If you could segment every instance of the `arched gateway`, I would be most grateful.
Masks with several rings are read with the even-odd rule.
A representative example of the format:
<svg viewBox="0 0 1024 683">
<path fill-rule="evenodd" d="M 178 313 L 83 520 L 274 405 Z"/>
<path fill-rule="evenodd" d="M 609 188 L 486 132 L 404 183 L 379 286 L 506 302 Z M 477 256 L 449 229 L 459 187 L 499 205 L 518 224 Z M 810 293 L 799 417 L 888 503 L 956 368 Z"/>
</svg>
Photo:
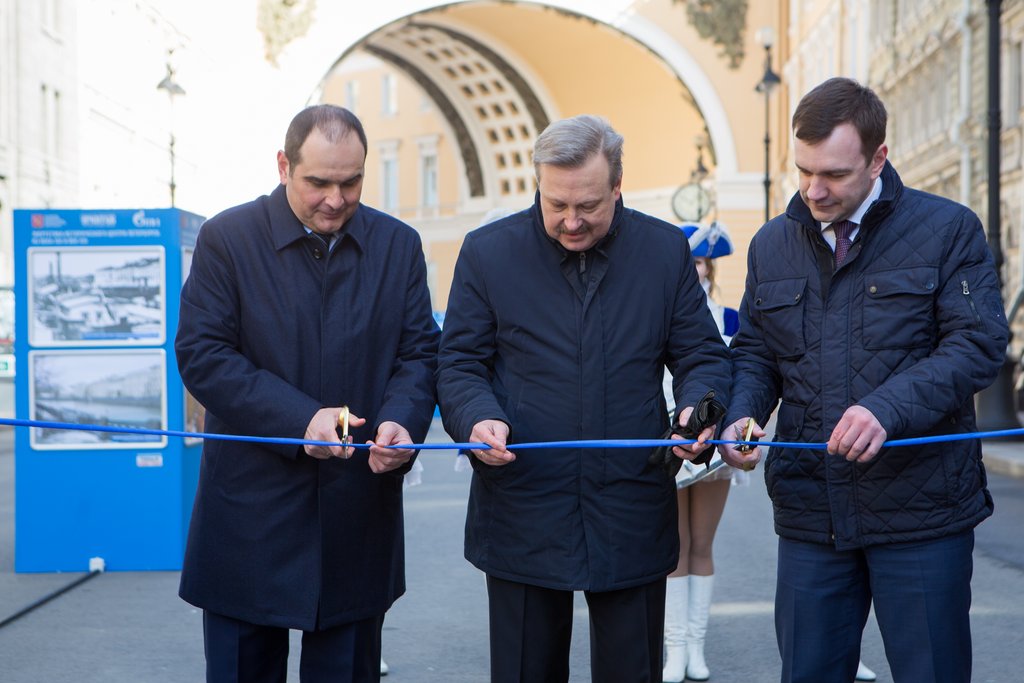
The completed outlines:
<svg viewBox="0 0 1024 683">
<path fill-rule="evenodd" d="M 382 2 L 363 38 L 343 46 L 331 39 L 331 28 L 353 20 L 345 3 L 318 3 L 307 34 L 287 47 L 279 64 L 305 82 L 324 64 L 319 81 L 310 85 L 310 101 L 332 102 L 353 108 L 366 125 L 370 146 L 364 201 L 401 217 L 421 230 L 432 267 L 435 307 L 443 310 L 454 260 L 462 235 L 493 207 L 521 208 L 533 201 L 534 185 L 531 152 L 535 136 L 552 120 L 584 112 L 604 115 L 626 137 L 624 196 L 630 206 L 675 222 L 670 197 L 701 165 L 711 171 L 704 183 L 716 203 L 714 216 L 728 223 L 741 244 L 756 227 L 763 200 L 758 152 L 764 128 L 754 87 L 761 65 L 748 58 L 734 69 L 689 24 L 682 4 L 664 0 L 649 2 L 517 2 L 479 0 L 468 2 Z M 752 31 L 744 31 L 744 39 L 753 42 Z"/>
</svg>

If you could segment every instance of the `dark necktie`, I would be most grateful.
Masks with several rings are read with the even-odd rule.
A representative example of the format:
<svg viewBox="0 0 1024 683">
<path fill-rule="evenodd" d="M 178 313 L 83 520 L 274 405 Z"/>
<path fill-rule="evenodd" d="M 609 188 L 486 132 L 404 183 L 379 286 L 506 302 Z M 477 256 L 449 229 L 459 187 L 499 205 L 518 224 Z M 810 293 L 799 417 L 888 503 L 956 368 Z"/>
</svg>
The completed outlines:
<svg viewBox="0 0 1024 683">
<path fill-rule="evenodd" d="M 847 220 L 833 222 L 831 226 L 833 229 L 836 241 L 834 254 L 835 260 L 835 268 L 837 269 L 842 265 L 846 258 L 849 249 L 852 244 L 850 237 L 851 233 L 857 224 Z"/>
</svg>

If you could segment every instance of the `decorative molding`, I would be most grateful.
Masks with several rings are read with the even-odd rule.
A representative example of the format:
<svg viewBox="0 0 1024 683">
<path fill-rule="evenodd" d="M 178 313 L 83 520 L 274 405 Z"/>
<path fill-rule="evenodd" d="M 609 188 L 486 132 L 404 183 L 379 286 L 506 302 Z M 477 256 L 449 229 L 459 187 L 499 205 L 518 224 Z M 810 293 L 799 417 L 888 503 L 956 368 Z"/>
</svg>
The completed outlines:
<svg viewBox="0 0 1024 683">
<path fill-rule="evenodd" d="M 730 69 L 737 69 L 745 56 L 743 34 L 745 30 L 748 0 L 673 0 L 674 3 L 685 2 L 688 20 L 702 38 L 711 39 L 714 44 L 720 46 L 720 55 L 728 60 Z"/>
<path fill-rule="evenodd" d="M 264 39 L 265 59 L 275 67 L 279 66 L 277 59 L 289 43 L 305 35 L 311 26 L 316 5 L 316 0 L 259 0 L 257 10 L 257 27 Z"/>
<path fill-rule="evenodd" d="M 458 31 L 443 25 L 424 22 L 410 22 L 408 26 L 425 29 L 432 29 L 445 34 L 455 40 L 468 46 L 486 59 L 509 82 L 519 95 L 532 119 L 535 129 L 538 134 L 548 126 L 549 118 L 540 101 L 533 89 L 526 80 L 511 64 L 495 51 L 466 33 Z"/>
</svg>

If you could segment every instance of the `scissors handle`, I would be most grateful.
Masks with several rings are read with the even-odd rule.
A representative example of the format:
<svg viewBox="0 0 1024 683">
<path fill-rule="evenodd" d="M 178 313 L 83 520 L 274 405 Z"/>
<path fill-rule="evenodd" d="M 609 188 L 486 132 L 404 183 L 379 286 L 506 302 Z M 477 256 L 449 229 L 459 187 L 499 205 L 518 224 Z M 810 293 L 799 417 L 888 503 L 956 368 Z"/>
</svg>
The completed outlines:
<svg viewBox="0 0 1024 683">
<path fill-rule="evenodd" d="M 342 442 L 347 444 L 349 440 L 349 420 L 350 412 L 347 406 L 342 406 L 338 416 L 338 424 L 342 431 Z"/>
</svg>

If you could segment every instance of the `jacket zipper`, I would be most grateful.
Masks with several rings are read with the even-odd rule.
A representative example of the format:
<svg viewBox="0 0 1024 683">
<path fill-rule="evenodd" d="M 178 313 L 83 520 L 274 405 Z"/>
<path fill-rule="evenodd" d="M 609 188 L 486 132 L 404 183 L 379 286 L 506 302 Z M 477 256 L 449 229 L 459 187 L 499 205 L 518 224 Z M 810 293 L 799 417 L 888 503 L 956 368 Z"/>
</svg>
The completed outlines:
<svg viewBox="0 0 1024 683">
<path fill-rule="evenodd" d="M 980 325 L 982 321 L 970 292 L 968 281 L 965 279 L 961 281 L 963 295 L 966 297 L 976 322 Z"/>
<path fill-rule="evenodd" d="M 579 273 L 581 281 L 585 283 L 585 274 L 587 266 L 586 261 L 586 252 L 580 252 L 579 263 Z"/>
</svg>

